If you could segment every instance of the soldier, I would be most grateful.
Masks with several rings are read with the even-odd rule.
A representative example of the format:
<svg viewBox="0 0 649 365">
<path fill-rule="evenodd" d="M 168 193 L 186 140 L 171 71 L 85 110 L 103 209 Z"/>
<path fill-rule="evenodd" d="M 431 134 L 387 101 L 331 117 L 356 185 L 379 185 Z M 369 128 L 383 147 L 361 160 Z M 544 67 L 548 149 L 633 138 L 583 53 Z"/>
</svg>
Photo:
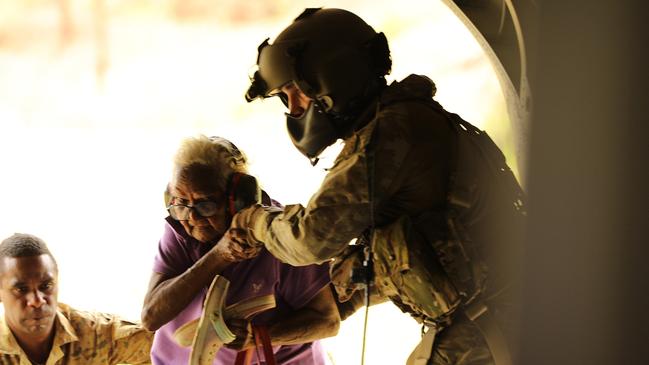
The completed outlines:
<svg viewBox="0 0 649 365">
<path fill-rule="evenodd" d="M 413 75 L 387 86 L 385 77 L 392 67 L 387 39 L 353 13 L 339 9 L 307 9 L 271 43 L 266 40 L 259 47 L 256 70 L 246 100 L 278 96 L 288 108 L 287 123 L 288 132 L 295 147 L 315 164 L 320 153 L 339 138 L 344 140 L 344 147 L 320 187 L 306 206 L 288 205 L 283 210 L 259 205 L 242 210 L 233 220 L 232 228 L 247 228 L 248 245 L 263 245 L 280 260 L 296 266 L 333 260 L 332 279 L 337 291 L 343 319 L 361 306 L 368 293 L 358 289 L 364 286 L 368 292 L 388 299 L 428 328 L 422 342 L 410 357 L 409 364 L 507 364 L 512 362 L 506 339 L 510 334 L 510 309 L 515 270 L 513 256 L 520 245 L 521 228 L 524 219 L 523 194 L 501 152 L 486 134 L 442 107 L 433 98 L 437 89 L 428 77 Z"/>
</svg>

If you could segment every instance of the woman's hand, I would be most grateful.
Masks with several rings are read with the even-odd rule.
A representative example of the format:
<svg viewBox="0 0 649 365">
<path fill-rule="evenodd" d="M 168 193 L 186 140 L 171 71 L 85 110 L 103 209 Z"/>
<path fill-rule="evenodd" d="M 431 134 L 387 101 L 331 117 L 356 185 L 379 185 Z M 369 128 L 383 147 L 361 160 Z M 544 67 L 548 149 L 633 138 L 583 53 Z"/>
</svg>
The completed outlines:
<svg viewBox="0 0 649 365">
<path fill-rule="evenodd" d="M 235 340 L 225 345 L 227 347 L 231 349 L 239 351 L 247 349 L 255 346 L 254 336 L 252 326 L 249 320 L 232 318 L 226 321 L 226 323 L 230 331 L 236 336 Z"/>
</svg>

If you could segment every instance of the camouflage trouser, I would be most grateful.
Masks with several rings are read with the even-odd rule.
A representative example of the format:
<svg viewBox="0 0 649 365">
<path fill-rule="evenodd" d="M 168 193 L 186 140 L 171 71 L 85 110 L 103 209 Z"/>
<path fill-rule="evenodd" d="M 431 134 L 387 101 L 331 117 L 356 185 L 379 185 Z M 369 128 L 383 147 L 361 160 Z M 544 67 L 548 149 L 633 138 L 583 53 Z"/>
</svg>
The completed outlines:
<svg viewBox="0 0 649 365">
<path fill-rule="evenodd" d="M 482 332 L 475 323 L 471 321 L 462 313 L 458 313 L 451 326 L 439 332 L 434 341 L 431 358 L 427 365 L 500 365 L 495 363 Z M 511 293 L 506 294 L 502 293 L 498 299 L 491 302 L 489 315 L 501 332 L 501 338 L 506 341 L 505 353 L 509 352 L 509 357 L 515 357 L 511 351 L 517 348 L 518 328 L 515 320 L 519 315 L 512 303 Z"/>
<path fill-rule="evenodd" d="M 452 326 L 443 330 L 436 336 L 431 357 L 428 363 L 430 365 L 493 365 L 495 364 L 488 347 L 479 328 L 472 322 L 465 318 L 457 320 Z"/>
</svg>

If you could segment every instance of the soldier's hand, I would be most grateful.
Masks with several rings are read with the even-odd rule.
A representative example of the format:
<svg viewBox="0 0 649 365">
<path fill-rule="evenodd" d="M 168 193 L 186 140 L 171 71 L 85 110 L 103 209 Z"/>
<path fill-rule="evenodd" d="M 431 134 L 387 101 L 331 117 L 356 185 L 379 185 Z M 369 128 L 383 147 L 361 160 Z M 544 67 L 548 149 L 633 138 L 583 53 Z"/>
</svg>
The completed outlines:
<svg viewBox="0 0 649 365">
<path fill-rule="evenodd" d="M 245 229 L 249 228 L 251 217 L 255 210 L 261 206 L 257 204 L 242 209 L 235 214 L 232 219 L 231 224 L 231 228 L 236 228 Z"/>
<path fill-rule="evenodd" d="M 239 261 L 249 259 L 257 256 L 260 252 L 264 245 L 249 245 L 247 240 L 248 238 L 247 232 L 245 230 L 237 228 L 230 228 L 228 232 L 232 238 L 232 243 L 229 245 L 230 253 L 233 257 Z"/>
<path fill-rule="evenodd" d="M 220 257 L 227 261 L 233 262 L 237 262 L 249 259 L 258 255 L 262 246 L 251 246 L 246 243 L 246 231 L 239 229 L 230 228 L 223 236 L 215 246 L 213 249 L 217 252 Z"/>
<path fill-rule="evenodd" d="M 251 233 L 250 228 L 252 224 L 252 220 L 253 216 L 257 209 L 261 209 L 259 205 L 255 205 L 248 207 L 241 210 L 236 214 L 235 214 L 230 225 L 231 229 L 237 229 L 241 230 L 246 233 L 245 238 L 245 244 L 251 247 L 259 247 L 263 246 L 263 242 L 258 241 Z"/>
<path fill-rule="evenodd" d="M 232 318 L 226 321 L 229 330 L 236 336 L 235 340 L 225 346 L 231 349 L 239 351 L 255 346 L 253 331 L 250 321 L 243 319 Z"/>
</svg>

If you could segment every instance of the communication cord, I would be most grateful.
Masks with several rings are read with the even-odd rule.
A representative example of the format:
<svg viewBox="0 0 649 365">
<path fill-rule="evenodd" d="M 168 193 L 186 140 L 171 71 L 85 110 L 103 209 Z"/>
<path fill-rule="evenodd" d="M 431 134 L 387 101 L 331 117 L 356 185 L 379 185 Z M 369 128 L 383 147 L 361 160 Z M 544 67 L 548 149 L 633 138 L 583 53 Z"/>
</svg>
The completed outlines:
<svg viewBox="0 0 649 365">
<path fill-rule="evenodd" d="M 369 193 L 370 229 L 367 246 L 364 249 L 364 257 L 363 266 L 365 286 L 365 309 L 361 358 L 361 365 L 365 365 L 365 357 L 366 341 L 371 291 L 370 291 L 372 279 L 374 274 L 372 262 L 373 258 L 372 253 L 372 245 L 375 227 L 374 206 L 374 148 L 373 143 L 371 143 L 366 154 L 368 166 L 368 187 Z M 371 137 L 375 138 L 375 134 Z"/>
</svg>

